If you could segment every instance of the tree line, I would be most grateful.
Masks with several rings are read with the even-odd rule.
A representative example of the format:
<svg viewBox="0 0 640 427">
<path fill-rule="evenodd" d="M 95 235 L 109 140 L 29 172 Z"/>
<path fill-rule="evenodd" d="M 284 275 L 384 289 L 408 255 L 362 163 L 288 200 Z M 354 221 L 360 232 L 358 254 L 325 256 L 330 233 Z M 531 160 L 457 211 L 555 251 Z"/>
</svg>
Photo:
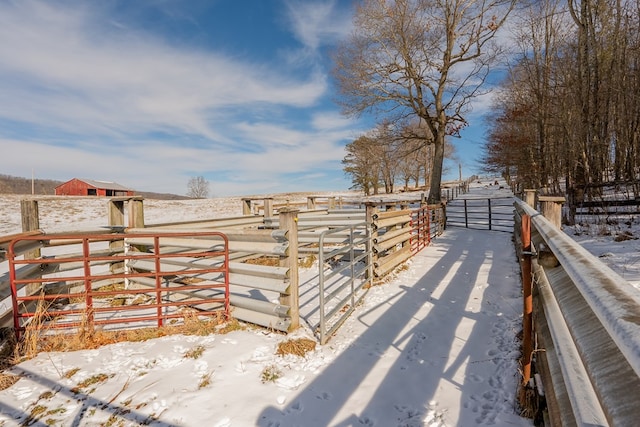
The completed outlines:
<svg viewBox="0 0 640 427">
<path fill-rule="evenodd" d="M 377 195 L 382 187 L 385 193 L 394 193 L 396 183 L 402 183 L 404 192 L 410 188 L 419 189 L 429 189 L 434 160 L 434 145 L 429 143 L 432 139 L 428 135 L 424 135 L 426 128 L 422 126 L 398 126 L 384 121 L 372 130 L 360 136 L 346 146 L 346 154 L 342 162 L 344 171 L 350 176 L 353 184 L 351 188 L 362 190 L 365 195 Z M 454 146 L 446 141 L 444 154 L 445 158 L 455 159 L 455 151 Z"/>
<path fill-rule="evenodd" d="M 537 0 L 526 4 L 512 15 L 512 54 L 507 75 L 495 100 L 492 115 L 487 118 L 490 128 L 483 158 L 487 171 L 502 173 L 507 179 L 514 178 L 526 188 L 547 188 L 554 193 L 566 193 L 569 207 L 569 221 L 573 223 L 576 207 L 581 201 L 601 196 L 603 185 L 609 183 L 630 183 L 638 194 L 640 166 L 640 0 Z"/>
</svg>

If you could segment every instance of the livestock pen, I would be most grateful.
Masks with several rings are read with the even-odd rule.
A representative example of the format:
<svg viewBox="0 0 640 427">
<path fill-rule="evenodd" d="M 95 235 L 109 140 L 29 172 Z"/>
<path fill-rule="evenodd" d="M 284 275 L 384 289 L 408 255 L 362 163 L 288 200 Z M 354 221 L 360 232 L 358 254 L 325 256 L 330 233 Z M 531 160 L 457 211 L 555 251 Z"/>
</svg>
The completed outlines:
<svg viewBox="0 0 640 427">
<path fill-rule="evenodd" d="M 444 229 L 443 206 L 425 207 L 423 197 L 412 200 L 339 202 L 327 198 L 326 207 L 319 207 L 321 198 L 310 196 L 304 210 L 288 205 L 275 210 L 271 200 L 265 200 L 261 216 L 251 209 L 249 215 L 178 222 L 145 224 L 144 199 L 138 197 L 106 198 L 108 225 L 84 230 L 49 232 L 39 229 L 38 199 L 21 200 L 25 233 L 0 237 L 0 258 L 5 266 L 0 281 L 0 293 L 5 301 L 11 300 L 3 314 L 2 324 L 20 331 L 37 310 L 37 303 L 45 302 L 57 327 L 75 327 L 81 318 L 90 320 L 94 327 L 123 327 L 159 326 L 179 320 L 182 310 L 189 309 L 203 315 L 221 311 L 239 320 L 285 332 L 298 328 L 302 319 L 324 343 L 377 279 L 389 273 Z"/>
</svg>

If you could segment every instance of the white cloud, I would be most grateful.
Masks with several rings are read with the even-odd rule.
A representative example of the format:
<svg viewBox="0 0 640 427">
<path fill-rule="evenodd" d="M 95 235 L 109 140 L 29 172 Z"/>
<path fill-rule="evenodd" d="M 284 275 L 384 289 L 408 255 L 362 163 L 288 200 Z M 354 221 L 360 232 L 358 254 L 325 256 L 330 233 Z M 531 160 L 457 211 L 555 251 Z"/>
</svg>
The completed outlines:
<svg viewBox="0 0 640 427">
<path fill-rule="evenodd" d="M 0 98 L 0 122 L 8 124 L 0 132 L 0 149 L 3 153 L 3 173 L 28 177 L 34 168 L 37 177 L 61 180 L 79 177 L 116 181 L 140 191 L 184 193 L 189 176 L 204 175 L 219 186 L 213 192 L 220 195 L 255 193 L 254 189 L 280 186 L 280 191 L 287 191 L 285 177 L 293 173 L 316 174 L 323 168 L 334 173 L 344 155 L 341 144 L 352 133 L 347 129 L 354 124 L 329 111 L 313 114 L 310 110 L 319 106 L 328 92 L 327 76 L 316 66 L 305 74 L 291 72 L 285 64 L 273 65 L 242 60 L 216 52 L 173 44 L 162 38 L 116 22 L 95 3 L 75 2 L 50 3 L 32 0 L 0 2 Z M 335 2 L 328 2 L 323 9 L 318 3 L 296 6 L 295 32 L 310 46 L 319 46 L 339 34 L 342 19 L 336 20 Z M 297 122 L 290 117 L 297 110 L 305 112 Z M 325 11 L 317 20 L 309 21 L 319 9 Z M 222 182 L 234 178 L 238 183 Z"/>
<path fill-rule="evenodd" d="M 101 22 L 88 10 L 59 9 L 47 4 L 28 1 L 0 6 L 0 77 L 0 91 L 19 105 L 5 105 L 0 112 L 3 117 L 18 121 L 43 123 L 71 131 L 79 127 L 101 132 L 106 128 L 129 129 L 133 132 L 145 132 L 160 125 L 215 138 L 219 137 L 207 123 L 222 109 L 242 107 L 249 110 L 264 103 L 296 107 L 306 107 L 314 104 L 327 90 L 325 78 L 317 74 L 301 78 L 257 64 L 236 61 L 223 55 L 168 45 L 165 41 L 124 31 L 116 38 L 110 33 L 103 38 L 100 33 Z"/>
<path fill-rule="evenodd" d="M 339 8 L 337 0 L 319 1 L 312 1 L 290 0 L 287 3 L 289 15 L 295 36 L 310 50 L 315 51 L 321 46 L 332 43 L 348 34 L 351 28 L 351 13 L 346 13 L 344 9 Z"/>
</svg>

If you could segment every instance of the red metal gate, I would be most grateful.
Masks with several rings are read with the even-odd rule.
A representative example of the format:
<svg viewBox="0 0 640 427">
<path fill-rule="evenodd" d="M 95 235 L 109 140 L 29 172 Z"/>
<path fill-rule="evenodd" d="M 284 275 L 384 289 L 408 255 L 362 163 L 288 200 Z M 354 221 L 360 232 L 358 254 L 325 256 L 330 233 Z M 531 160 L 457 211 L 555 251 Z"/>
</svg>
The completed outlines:
<svg viewBox="0 0 640 427">
<path fill-rule="evenodd" d="M 127 324 L 130 328 L 154 325 L 163 326 L 168 319 L 185 317 L 184 308 L 195 309 L 198 315 L 218 315 L 221 310 L 227 318 L 229 314 L 229 253 L 227 236 L 219 232 L 179 232 L 175 233 L 136 233 L 135 238 L 148 238 L 148 245 L 128 245 L 126 234 L 56 234 L 18 237 L 11 242 L 8 253 L 15 333 L 21 332 L 28 321 L 39 314 L 44 316 L 50 328 L 71 328 L 83 325 L 92 328 L 97 325 Z M 32 259 L 17 256 L 16 246 L 39 243 L 51 254 Z"/>
<path fill-rule="evenodd" d="M 411 236 L 410 241 L 412 254 L 415 254 L 431 243 L 431 230 L 430 223 L 431 211 L 428 206 L 423 206 L 412 211 L 411 222 Z"/>
</svg>

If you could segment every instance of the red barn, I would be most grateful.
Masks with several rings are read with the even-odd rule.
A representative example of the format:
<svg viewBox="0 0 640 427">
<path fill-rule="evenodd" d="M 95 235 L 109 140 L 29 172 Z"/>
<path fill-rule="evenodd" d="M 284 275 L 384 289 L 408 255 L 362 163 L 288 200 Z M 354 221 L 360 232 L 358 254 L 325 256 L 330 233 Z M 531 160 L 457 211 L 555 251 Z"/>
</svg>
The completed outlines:
<svg viewBox="0 0 640 427">
<path fill-rule="evenodd" d="M 107 196 L 111 197 L 116 196 L 134 196 L 134 191 L 116 183 L 112 182 L 83 179 L 75 178 L 56 187 L 55 188 L 55 195 L 74 196 Z"/>
</svg>

